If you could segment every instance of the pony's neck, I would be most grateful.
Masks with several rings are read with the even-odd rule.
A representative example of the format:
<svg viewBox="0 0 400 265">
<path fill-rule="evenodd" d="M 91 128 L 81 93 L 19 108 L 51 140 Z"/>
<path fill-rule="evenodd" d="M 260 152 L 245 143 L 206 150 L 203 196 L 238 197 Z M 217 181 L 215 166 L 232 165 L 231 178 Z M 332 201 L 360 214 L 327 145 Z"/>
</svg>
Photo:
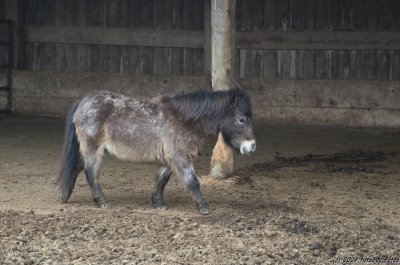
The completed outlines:
<svg viewBox="0 0 400 265">
<path fill-rule="evenodd" d="M 206 134 L 216 133 L 219 129 L 219 125 L 226 112 L 229 102 L 229 96 L 228 92 L 224 91 L 210 92 L 212 91 L 202 91 L 190 94 L 174 96 L 170 98 L 170 103 L 177 112 L 182 118 L 186 122 L 198 123 L 203 127 Z"/>
</svg>

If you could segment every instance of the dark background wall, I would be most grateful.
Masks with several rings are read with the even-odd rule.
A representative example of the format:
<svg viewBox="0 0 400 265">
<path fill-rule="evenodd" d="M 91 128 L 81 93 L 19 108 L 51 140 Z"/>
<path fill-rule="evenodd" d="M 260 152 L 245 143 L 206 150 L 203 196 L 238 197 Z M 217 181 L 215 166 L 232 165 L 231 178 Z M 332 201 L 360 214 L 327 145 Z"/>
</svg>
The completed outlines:
<svg viewBox="0 0 400 265">
<path fill-rule="evenodd" d="M 260 34 L 271 32 L 301 32 L 342 31 L 361 32 L 400 31 L 400 1 L 391 0 L 238 0 L 236 9 L 236 27 L 238 32 L 256 32 Z M 133 29 L 172 29 L 202 31 L 204 27 L 204 0 L 198 0 L 79 0 L 23 0 L 23 21 L 25 25 L 128 28 Z M 242 48 L 236 50 L 236 76 L 242 78 L 261 78 L 333 79 L 370 80 L 400 80 L 400 50 L 379 48 L 369 49 L 353 49 L 350 45 L 346 49 L 342 47 L 325 49 L 321 46 L 317 49 L 307 48 L 282 49 L 278 46 L 274 49 L 252 49 Z M 37 71 L 38 70 L 91 72 L 190 75 L 202 76 L 204 72 L 204 49 L 191 47 L 181 48 L 112 45 L 49 43 L 27 41 L 25 45 L 25 54 L 21 69 Z"/>
<path fill-rule="evenodd" d="M 235 76 L 252 97 L 256 117 L 270 123 L 357 126 L 400 127 L 400 0 L 236 0 L 236 31 Z M 97 89 L 109 89 L 140 97 L 147 97 L 170 91 L 189 91 L 209 86 L 210 50 L 204 37 L 211 33 L 206 25 L 210 18 L 210 0 L 0 0 L 0 6 L 5 5 L 5 17 L 16 18 L 16 67 L 14 73 L 13 97 L 14 111 L 21 114 L 38 115 L 64 115 L 71 103 L 89 91 Z M 0 61 L 5 60 L 4 50 L 0 49 Z M 0 94 L 0 107 L 5 98 Z"/>
</svg>

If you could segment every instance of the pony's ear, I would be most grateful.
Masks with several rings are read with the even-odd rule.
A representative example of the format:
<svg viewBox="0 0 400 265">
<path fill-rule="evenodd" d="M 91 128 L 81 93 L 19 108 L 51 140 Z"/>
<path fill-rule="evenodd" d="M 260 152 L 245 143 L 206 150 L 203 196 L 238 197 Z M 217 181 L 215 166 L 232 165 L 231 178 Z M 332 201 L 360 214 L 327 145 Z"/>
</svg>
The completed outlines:
<svg viewBox="0 0 400 265">
<path fill-rule="evenodd" d="M 233 90 L 235 91 L 232 91 L 230 98 L 230 103 L 236 107 L 238 106 L 240 102 L 242 97 L 241 93 L 237 90 Z"/>
</svg>

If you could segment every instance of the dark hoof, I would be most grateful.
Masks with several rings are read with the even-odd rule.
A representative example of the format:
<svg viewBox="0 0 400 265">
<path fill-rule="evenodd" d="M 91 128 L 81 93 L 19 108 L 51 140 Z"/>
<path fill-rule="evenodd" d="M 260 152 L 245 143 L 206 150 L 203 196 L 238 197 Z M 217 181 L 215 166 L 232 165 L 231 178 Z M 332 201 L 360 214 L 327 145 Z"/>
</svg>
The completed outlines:
<svg viewBox="0 0 400 265">
<path fill-rule="evenodd" d="M 95 198 L 94 201 L 99 208 L 111 208 L 111 204 L 103 197 L 101 198 Z"/>
<path fill-rule="evenodd" d="M 211 214 L 210 213 L 209 207 L 207 203 L 208 202 L 203 201 L 203 202 L 196 203 L 197 208 L 200 214 L 205 215 Z"/>
<path fill-rule="evenodd" d="M 61 203 L 66 204 L 68 201 L 70 197 L 71 193 L 72 192 L 70 192 L 66 194 L 62 192 L 61 193 L 60 191 L 59 196 Z"/>
<path fill-rule="evenodd" d="M 151 198 L 151 202 L 153 207 L 157 209 L 164 210 L 168 209 L 167 208 L 167 207 L 163 201 L 162 199 L 158 198 L 153 194 Z"/>
</svg>

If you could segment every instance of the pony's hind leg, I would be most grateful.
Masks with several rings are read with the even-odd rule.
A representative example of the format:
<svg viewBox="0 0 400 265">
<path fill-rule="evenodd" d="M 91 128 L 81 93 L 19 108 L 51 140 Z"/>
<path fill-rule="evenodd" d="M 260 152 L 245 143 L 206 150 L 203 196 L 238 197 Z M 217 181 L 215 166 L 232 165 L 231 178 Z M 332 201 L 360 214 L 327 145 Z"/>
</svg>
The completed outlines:
<svg viewBox="0 0 400 265">
<path fill-rule="evenodd" d="M 160 209 L 166 209 L 167 207 L 164 202 L 163 197 L 164 189 L 170 178 L 172 174 L 172 172 L 169 168 L 165 167 L 161 167 L 155 177 L 155 179 L 154 192 L 152 193 L 151 200 L 153 207 Z"/>
<path fill-rule="evenodd" d="M 102 191 L 100 183 L 98 177 L 99 177 L 101 158 L 102 153 L 97 155 L 89 156 L 85 156 L 85 162 L 84 171 L 86 175 L 86 178 L 91 190 L 93 197 L 94 201 L 98 207 L 103 208 L 108 208 L 111 206 L 110 205 Z"/>
</svg>

